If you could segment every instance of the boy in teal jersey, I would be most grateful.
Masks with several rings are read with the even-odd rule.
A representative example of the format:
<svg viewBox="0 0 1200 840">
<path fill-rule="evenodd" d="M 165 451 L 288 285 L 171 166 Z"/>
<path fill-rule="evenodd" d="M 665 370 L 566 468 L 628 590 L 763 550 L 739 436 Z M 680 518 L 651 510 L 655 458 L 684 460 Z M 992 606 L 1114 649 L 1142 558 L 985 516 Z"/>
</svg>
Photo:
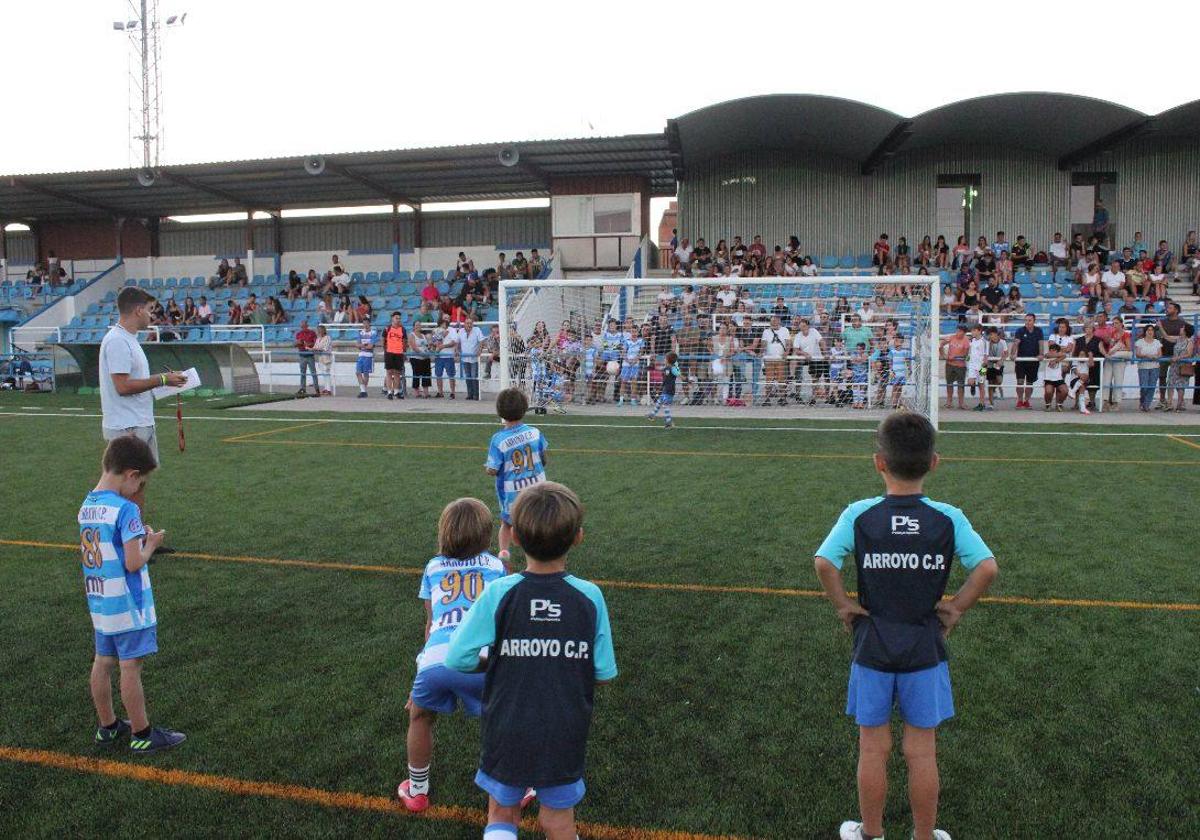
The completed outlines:
<svg viewBox="0 0 1200 840">
<path fill-rule="evenodd" d="M 110 440 L 103 457 L 103 475 L 93 491 L 87 495 L 78 513 L 82 567 L 86 594 L 94 631 L 95 655 L 90 680 L 91 695 L 100 723 L 93 740 L 98 746 L 112 747 L 123 737 L 129 737 L 131 753 L 144 755 L 175 747 L 186 739 L 182 733 L 150 726 L 141 679 L 142 659 L 157 652 L 157 618 L 147 564 L 163 540 L 165 532 L 149 530 L 141 522 L 141 512 L 131 498 L 141 492 L 157 463 L 149 444 L 131 435 Z M 118 720 L 114 712 L 111 680 L 114 666 L 120 666 L 120 695 L 130 720 Z"/>
<path fill-rule="evenodd" d="M 438 554 L 427 563 L 418 595 L 425 602 L 424 645 L 417 659 L 417 672 L 406 707 L 409 712 L 407 743 L 408 778 L 397 787 L 396 796 L 410 812 L 420 812 L 429 808 L 430 767 L 433 744 L 433 728 L 438 714 L 452 714 L 460 704 L 465 714 L 476 718 L 480 715 L 484 681 L 483 674 L 464 674 L 448 669 L 444 664 L 450 639 L 488 583 L 505 576 L 507 569 L 502 562 L 487 551 L 491 542 L 492 513 L 483 502 L 473 498 L 461 498 L 446 506 L 438 521 Z"/>
<path fill-rule="evenodd" d="M 858 787 L 861 822 L 847 821 L 840 828 L 841 840 L 876 840 L 883 836 L 883 815 L 887 791 L 887 765 L 892 746 L 891 717 L 896 704 L 904 721 L 904 755 L 907 764 L 915 840 L 950 840 L 948 833 L 935 828 L 939 787 L 936 753 L 936 726 L 955 714 L 944 640 L 995 579 L 999 570 L 991 552 L 959 509 L 929 499 L 922 493 L 925 476 L 937 467 L 934 429 L 927 419 L 915 413 L 893 413 L 879 425 L 874 463 L 885 484 L 887 495 L 853 503 L 846 509 L 814 557 L 817 574 L 846 629 L 855 637 L 846 711 L 859 725 Z M 971 574 L 952 599 L 942 600 L 955 556 Z M 852 556 L 857 570 L 857 600 L 850 599 L 842 584 L 841 569 L 846 557 Z"/>
<path fill-rule="evenodd" d="M 484 470 L 496 478 L 496 491 L 500 509 L 501 525 L 498 538 L 499 546 L 499 559 L 507 563 L 512 539 L 510 509 L 522 489 L 546 481 L 545 467 L 548 444 L 540 430 L 524 423 L 523 419 L 529 408 L 528 399 L 519 388 L 507 388 L 497 395 L 496 409 L 504 427 L 491 438 Z"/>
</svg>

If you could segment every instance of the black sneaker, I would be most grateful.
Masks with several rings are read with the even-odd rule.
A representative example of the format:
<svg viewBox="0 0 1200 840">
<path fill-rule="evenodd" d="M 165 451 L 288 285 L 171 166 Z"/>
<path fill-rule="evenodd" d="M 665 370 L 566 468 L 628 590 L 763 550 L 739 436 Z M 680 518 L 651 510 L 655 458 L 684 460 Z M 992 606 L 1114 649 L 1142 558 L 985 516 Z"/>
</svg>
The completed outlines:
<svg viewBox="0 0 1200 840">
<path fill-rule="evenodd" d="M 131 735 L 130 750 L 135 755 L 148 755 L 174 748 L 185 741 L 186 737 L 183 733 L 161 728 L 155 727 L 144 737 L 140 738 Z"/>
<path fill-rule="evenodd" d="M 394 399 L 394 395 L 389 392 L 388 394 L 387 392 L 387 398 L 389 401 Z"/>
<path fill-rule="evenodd" d="M 94 737 L 94 742 L 97 747 L 110 748 L 114 746 L 118 740 L 129 737 L 132 731 L 129 721 L 118 719 L 114 727 L 110 729 L 103 727 L 97 727 Z"/>
</svg>

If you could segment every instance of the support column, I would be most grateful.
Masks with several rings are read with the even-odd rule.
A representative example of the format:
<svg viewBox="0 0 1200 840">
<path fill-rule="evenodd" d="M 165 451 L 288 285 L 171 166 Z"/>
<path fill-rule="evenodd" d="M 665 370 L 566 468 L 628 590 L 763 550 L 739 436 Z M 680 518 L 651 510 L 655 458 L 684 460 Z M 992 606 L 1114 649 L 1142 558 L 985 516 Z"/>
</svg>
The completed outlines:
<svg viewBox="0 0 1200 840">
<path fill-rule="evenodd" d="M 272 211 L 273 245 L 275 254 L 274 259 L 274 273 L 278 276 L 282 278 L 281 260 L 283 249 L 283 242 L 282 221 L 281 216 L 282 208 Z"/>
<path fill-rule="evenodd" d="M 423 269 L 422 255 L 423 243 L 423 218 L 421 204 L 413 205 L 413 245 L 417 260 L 417 269 Z"/>
<path fill-rule="evenodd" d="M 246 262 L 247 275 L 250 282 L 253 282 L 255 274 L 254 259 L 255 259 L 254 248 L 253 210 L 248 210 L 246 214 L 245 240 Z"/>
<path fill-rule="evenodd" d="M 0 218 L 0 282 L 6 282 L 8 279 L 8 270 L 7 247 L 5 224 L 4 220 Z"/>
<path fill-rule="evenodd" d="M 397 273 L 400 269 L 400 249 L 401 233 L 400 220 L 397 202 L 392 202 L 391 206 L 392 220 L 392 271 Z"/>
<path fill-rule="evenodd" d="M 155 217 L 146 220 L 148 230 L 150 239 L 149 246 L 149 260 L 148 258 L 150 276 L 153 277 L 155 270 L 155 260 L 161 256 L 160 223 L 162 219 Z"/>
<path fill-rule="evenodd" d="M 122 235 L 123 227 L 125 221 L 124 217 L 114 217 L 114 224 L 115 246 L 114 252 L 116 260 L 121 261 L 123 257 Z"/>
</svg>

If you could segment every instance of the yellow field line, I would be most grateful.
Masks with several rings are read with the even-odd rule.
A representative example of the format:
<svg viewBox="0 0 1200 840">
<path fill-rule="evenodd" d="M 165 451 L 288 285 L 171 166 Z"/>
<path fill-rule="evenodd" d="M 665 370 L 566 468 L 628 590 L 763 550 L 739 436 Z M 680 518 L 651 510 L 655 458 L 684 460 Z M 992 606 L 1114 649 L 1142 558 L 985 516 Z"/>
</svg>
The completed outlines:
<svg viewBox="0 0 1200 840">
<path fill-rule="evenodd" d="M 333 791 L 290 784 L 250 780 L 185 770 L 172 769 L 93 758 L 46 750 L 0 746 L 0 759 L 11 762 L 142 782 L 210 790 L 234 796 L 262 797 L 330 808 L 379 812 L 409 819 L 459 823 L 482 827 L 486 821 L 485 812 L 481 809 L 450 805 L 433 805 L 419 816 L 410 814 L 404 807 L 387 797 L 346 791 Z M 736 837 L 582 822 L 577 826 L 581 836 L 606 840 L 740 840 Z M 536 831 L 535 820 L 530 816 L 521 826 L 531 831 Z"/>
<path fill-rule="evenodd" d="M 557 447 L 551 449 L 550 453 L 614 456 L 659 456 L 710 457 L 728 455 L 743 458 L 806 460 L 870 460 L 873 456 L 869 454 L 769 452 L 725 452 L 710 450 L 613 449 Z M 1186 466 L 1191 467 L 1200 466 L 1200 460 L 1151 460 L 1088 458 L 1030 458 L 975 456 L 941 456 L 939 462 L 1042 464 Z M 243 437 L 222 439 L 227 443 L 241 443 L 283 446 L 321 446 L 345 448 L 360 448 L 486 451 L 483 446 L 463 444 L 389 443 L 348 441 L 311 441 L 287 439 L 250 439 Z M 1188 444 L 1200 449 L 1200 445 Z"/>
<path fill-rule="evenodd" d="M 272 558 L 242 555 L 219 555 L 178 550 L 173 557 L 219 562 L 295 567 L 323 570 L 348 571 L 413 576 L 423 575 L 423 568 Z M 744 594 L 799 598 L 822 598 L 825 594 L 819 590 L 729 585 L 652 582 L 592 579 L 598 585 L 619 589 L 720 594 Z M 1083 607 L 1186 612 L 1200 611 L 1200 603 L 1174 602 L 1113 601 L 1092 599 L 1036 598 L 1019 596 L 984 596 L 979 602 L 987 603 L 1047 607 Z M 0 546 L 23 547 L 72 551 L 78 551 L 78 545 L 37 541 L 0 539 Z"/>
<path fill-rule="evenodd" d="M 1200 449 L 1200 445 L 1183 437 L 1175 435 L 1168 435 L 1168 438 L 1185 445 L 1196 449 Z"/>
<path fill-rule="evenodd" d="M 222 442 L 229 443 L 236 443 L 289 431 L 297 430 L 319 425 L 324 425 L 328 422 L 326 420 L 310 422 L 286 426 L 278 428 L 230 437 L 222 439 Z"/>
</svg>

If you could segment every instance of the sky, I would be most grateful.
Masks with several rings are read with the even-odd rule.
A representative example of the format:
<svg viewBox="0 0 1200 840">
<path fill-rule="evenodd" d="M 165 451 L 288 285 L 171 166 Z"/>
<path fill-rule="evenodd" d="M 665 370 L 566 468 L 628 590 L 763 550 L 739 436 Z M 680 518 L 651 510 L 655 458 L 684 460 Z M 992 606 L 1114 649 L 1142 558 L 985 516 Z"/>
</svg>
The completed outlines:
<svg viewBox="0 0 1200 840">
<path fill-rule="evenodd" d="M 1105 44 L 1099 19 L 1127 19 L 1129 8 L 1096 3 L 1008 1 L 1002 5 L 953 2 L 779 4 L 744 0 L 734 3 L 584 2 L 369 2 L 365 0 L 160 0 L 160 16 L 188 12 L 185 25 L 165 32 L 163 65 L 164 149 L 161 162 L 173 164 L 484 142 L 661 132 L 667 119 L 726 99 L 768 93 L 816 93 L 858 99 L 909 116 L 951 101 L 1004 91 L 1055 90 L 1106 98 L 1152 114 L 1197 98 L 1194 51 L 1169 45 L 1141 61 Z M 0 143 L 0 174 L 85 170 L 141 165 L 128 155 L 127 39 L 111 23 L 132 18 L 130 0 L 42 0 L 34 3 L 4 3 L 4 30 L 28 36 L 6 38 L 0 64 L 9 80 L 8 126 Z M 1150 0 L 1138 4 L 1133 21 L 1169 32 L 1180 7 Z"/>
</svg>

